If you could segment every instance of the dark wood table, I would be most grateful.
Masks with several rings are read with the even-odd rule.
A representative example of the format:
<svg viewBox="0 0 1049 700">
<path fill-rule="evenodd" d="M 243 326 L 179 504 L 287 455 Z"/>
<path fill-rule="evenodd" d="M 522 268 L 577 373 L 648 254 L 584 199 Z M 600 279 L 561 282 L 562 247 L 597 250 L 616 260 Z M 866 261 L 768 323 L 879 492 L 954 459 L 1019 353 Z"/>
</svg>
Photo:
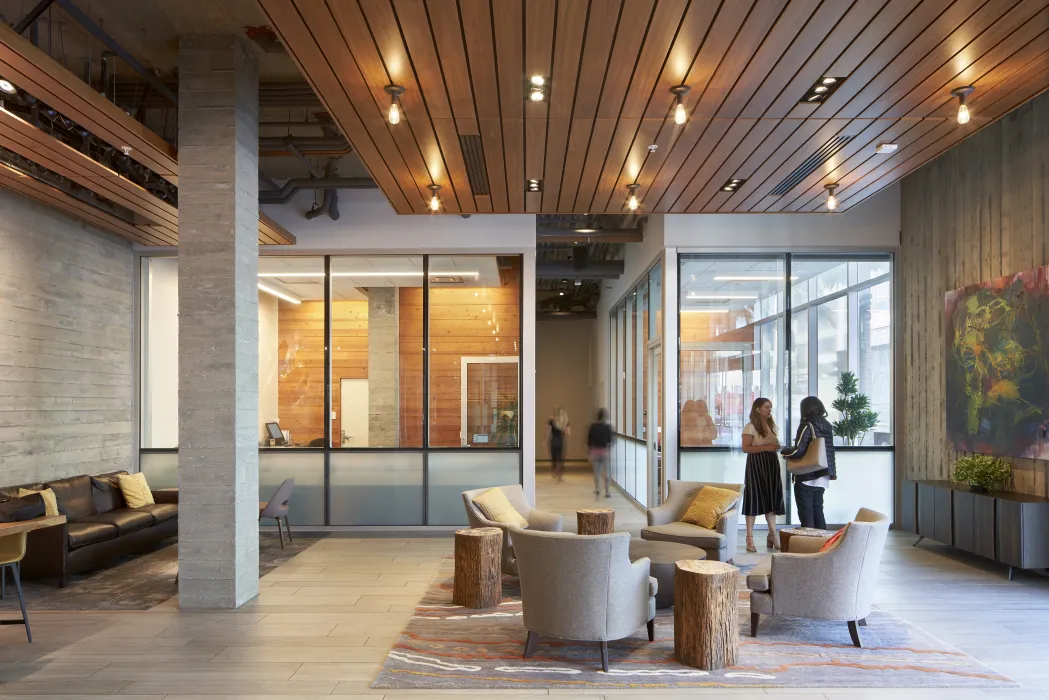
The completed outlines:
<svg viewBox="0 0 1049 700">
<path fill-rule="evenodd" d="M 64 524 L 66 520 L 66 515 L 58 515 L 54 516 L 45 516 L 28 520 L 5 523 L 0 523 L 0 539 L 7 537 L 20 535 L 24 537 L 26 533 L 36 530 Z M 22 614 L 22 618 L 0 620 L 0 625 L 8 625 L 21 624 L 25 626 L 28 641 L 32 642 L 32 638 L 28 620 L 20 582 L 20 573 L 16 568 L 19 562 L 9 562 L 0 567 L 0 575 L 4 584 L 1 588 L 6 588 L 6 569 L 9 565 L 13 570 L 15 582 Z M 7 592 L 3 590 L 0 594 Z"/>
</svg>

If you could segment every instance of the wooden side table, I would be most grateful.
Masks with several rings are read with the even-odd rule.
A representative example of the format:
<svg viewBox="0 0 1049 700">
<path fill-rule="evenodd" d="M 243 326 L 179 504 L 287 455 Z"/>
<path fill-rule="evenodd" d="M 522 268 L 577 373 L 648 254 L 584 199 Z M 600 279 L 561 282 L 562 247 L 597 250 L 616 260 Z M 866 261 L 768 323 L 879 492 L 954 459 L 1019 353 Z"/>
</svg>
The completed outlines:
<svg viewBox="0 0 1049 700">
<path fill-rule="evenodd" d="M 594 508 L 586 508 L 577 510 L 577 534 L 582 535 L 595 535 L 610 534 L 614 533 L 615 510 L 610 508 L 598 507 Z"/>
<path fill-rule="evenodd" d="M 816 537 L 826 539 L 832 536 L 835 532 L 815 528 L 798 527 L 779 530 L 781 552 L 789 552 L 789 541 L 792 536 Z"/>
<path fill-rule="evenodd" d="M 674 613 L 675 657 L 679 663 L 709 671 L 737 664 L 739 637 L 738 602 L 739 568 L 723 562 L 702 560 L 684 560 L 676 562 Z"/>
<path fill-rule="evenodd" d="M 455 532 L 453 603 L 465 607 L 478 609 L 493 608 L 499 605 L 502 599 L 501 574 L 502 529 L 489 527 L 459 530 Z"/>
</svg>

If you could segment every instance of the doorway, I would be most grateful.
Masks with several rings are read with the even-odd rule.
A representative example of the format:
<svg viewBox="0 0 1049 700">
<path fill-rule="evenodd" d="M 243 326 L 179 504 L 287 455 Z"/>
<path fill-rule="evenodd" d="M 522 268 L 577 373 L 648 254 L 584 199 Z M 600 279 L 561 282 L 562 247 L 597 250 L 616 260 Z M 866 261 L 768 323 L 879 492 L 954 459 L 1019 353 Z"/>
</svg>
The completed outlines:
<svg viewBox="0 0 1049 700">
<path fill-rule="evenodd" d="M 342 378 L 340 383 L 341 395 L 341 447 L 349 447 L 360 448 L 369 446 L 369 379 L 354 379 Z"/>
<path fill-rule="evenodd" d="M 519 379 L 519 361 L 517 356 L 485 356 L 465 357 L 461 357 L 461 401 L 461 446 L 466 447 L 479 446 L 483 447 L 512 446 L 516 447 L 519 443 L 518 428 L 519 399 L 518 395 Z"/>
</svg>

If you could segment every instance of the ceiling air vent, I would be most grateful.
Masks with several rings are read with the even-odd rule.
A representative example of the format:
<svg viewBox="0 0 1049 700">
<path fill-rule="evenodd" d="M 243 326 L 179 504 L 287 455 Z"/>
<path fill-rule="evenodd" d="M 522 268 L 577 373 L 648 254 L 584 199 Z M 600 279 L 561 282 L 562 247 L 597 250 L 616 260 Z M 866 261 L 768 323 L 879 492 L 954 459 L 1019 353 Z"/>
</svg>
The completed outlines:
<svg viewBox="0 0 1049 700">
<path fill-rule="evenodd" d="M 782 196 L 786 194 L 825 163 L 846 145 L 854 136 L 843 135 L 834 137 L 804 161 L 770 192 L 771 196 Z"/>
<path fill-rule="evenodd" d="M 490 189 L 481 137 L 477 135 L 459 135 L 460 143 L 463 154 L 469 182 L 473 195 L 490 195 Z"/>
</svg>

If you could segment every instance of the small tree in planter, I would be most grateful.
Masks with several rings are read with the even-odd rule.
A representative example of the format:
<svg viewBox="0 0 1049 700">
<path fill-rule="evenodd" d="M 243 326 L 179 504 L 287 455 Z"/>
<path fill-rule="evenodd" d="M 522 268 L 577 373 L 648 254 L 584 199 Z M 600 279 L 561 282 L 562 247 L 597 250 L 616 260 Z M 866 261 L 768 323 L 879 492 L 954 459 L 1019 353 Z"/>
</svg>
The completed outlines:
<svg viewBox="0 0 1049 700">
<path fill-rule="evenodd" d="M 861 442 L 866 433 L 877 425 L 879 414 L 874 411 L 870 410 L 870 400 L 866 395 L 859 393 L 858 380 L 852 371 L 841 372 L 836 388 L 838 396 L 832 404 L 833 409 L 839 412 L 841 418 L 832 424 L 834 435 L 843 438 L 848 445 L 855 445 Z"/>
</svg>

